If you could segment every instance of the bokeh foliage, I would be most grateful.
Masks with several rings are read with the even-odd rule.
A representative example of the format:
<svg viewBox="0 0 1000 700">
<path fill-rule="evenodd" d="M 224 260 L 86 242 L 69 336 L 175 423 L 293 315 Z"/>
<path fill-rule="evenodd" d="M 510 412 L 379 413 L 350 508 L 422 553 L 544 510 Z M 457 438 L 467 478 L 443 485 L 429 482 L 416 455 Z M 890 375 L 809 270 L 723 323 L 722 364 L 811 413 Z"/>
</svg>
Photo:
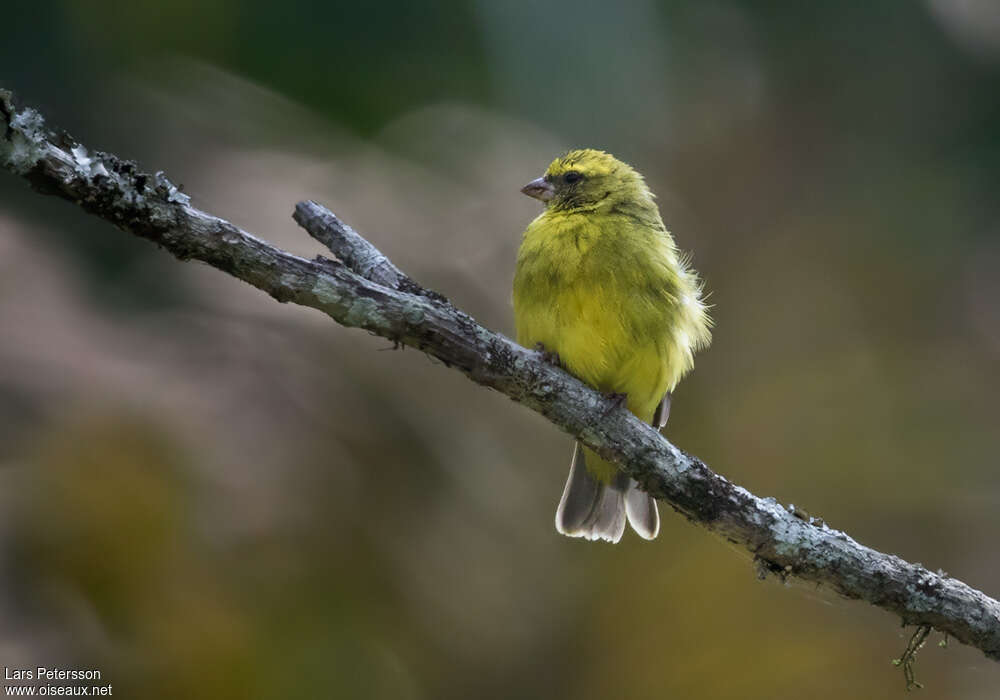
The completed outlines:
<svg viewBox="0 0 1000 700">
<path fill-rule="evenodd" d="M 715 342 L 677 393 L 668 436 L 750 490 L 807 509 L 871 545 L 948 572 L 996 596 L 1000 591 L 1000 478 L 996 466 L 1000 346 L 1000 19 L 989 0 L 903 2 L 745 2 L 358 3 L 243 0 L 140 2 L 48 0 L 4 6 L 0 81 L 92 147 L 118 152 L 185 183 L 195 203 L 295 252 L 320 252 L 289 220 L 294 201 L 311 197 L 328 204 L 409 272 L 494 328 L 511 330 L 509 290 L 519 233 L 538 208 L 516 190 L 570 145 L 607 148 L 646 173 L 669 224 L 708 282 L 717 323 Z M 273 301 L 203 266 L 177 263 L 156 249 L 0 175 L 0 542 L 0 646 L 4 665 L 99 667 L 124 698 L 896 697 L 904 694 L 901 674 L 889 664 L 910 635 L 894 618 L 811 589 L 756 581 L 750 560 L 667 512 L 659 541 L 607 547 L 560 539 L 551 522 L 569 456 L 569 440 L 539 418 L 427 359 Z M 1000 670 L 973 650 L 928 645 L 916 673 L 933 697 L 994 698 Z"/>
</svg>

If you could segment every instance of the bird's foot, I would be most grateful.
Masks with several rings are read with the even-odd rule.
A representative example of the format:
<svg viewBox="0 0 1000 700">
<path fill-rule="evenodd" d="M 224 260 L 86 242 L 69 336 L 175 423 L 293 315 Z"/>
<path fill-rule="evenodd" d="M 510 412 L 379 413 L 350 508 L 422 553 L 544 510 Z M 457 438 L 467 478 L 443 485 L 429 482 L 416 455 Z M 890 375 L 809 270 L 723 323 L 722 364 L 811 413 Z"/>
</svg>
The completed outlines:
<svg viewBox="0 0 1000 700">
<path fill-rule="evenodd" d="M 613 410 L 625 407 L 627 406 L 628 395 L 626 393 L 612 392 L 608 392 L 603 394 L 604 397 L 611 402 L 606 412 L 606 415 L 611 413 Z"/>
<path fill-rule="evenodd" d="M 535 344 L 535 350 L 541 354 L 541 359 L 545 362 L 554 366 L 562 368 L 563 366 L 558 353 L 553 351 L 548 351 L 545 347 L 543 343 L 540 342 Z"/>
</svg>

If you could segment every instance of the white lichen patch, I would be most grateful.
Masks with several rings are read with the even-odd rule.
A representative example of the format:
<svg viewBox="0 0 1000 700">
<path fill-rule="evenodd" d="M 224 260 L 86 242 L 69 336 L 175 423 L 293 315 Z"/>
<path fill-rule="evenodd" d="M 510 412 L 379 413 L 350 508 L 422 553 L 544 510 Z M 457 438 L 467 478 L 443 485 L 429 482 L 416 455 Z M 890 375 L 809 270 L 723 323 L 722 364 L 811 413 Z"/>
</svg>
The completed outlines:
<svg viewBox="0 0 1000 700">
<path fill-rule="evenodd" d="M 175 203 L 183 205 L 187 205 L 190 201 L 190 197 L 182 192 L 175 186 L 171 186 L 168 191 L 166 198 L 166 201 L 170 203 Z"/>
<path fill-rule="evenodd" d="M 157 171 L 154 175 L 154 185 L 156 189 L 164 194 L 165 200 L 169 203 L 175 203 L 183 205 L 187 205 L 190 201 L 190 197 L 180 191 L 178 187 L 171 182 L 165 175 L 164 171 Z"/>
<path fill-rule="evenodd" d="M 416 325 L 424 321 L 425 317 L 425 312 L 421 305 L 414 303 L 407 303 L 403 309 L 403 317 L 406 322 Z"/>
<path fill-rule="evenodd" d="M 48 147 L 45 138 L 44 121 L 38 113 L 30 109 L 25 109 L 11 114 L 9 139 L 0 137 L 0 154 L 3 158 L 3 165 L 17 174 L 22 175 L 32 170 L 47 151 Z"/>
<path fill-rule="evenodd" d="M 386 323 L 380 311 L 378 303 L 373 299 L 361 297 L 354 299 L 348 307 L 345 315 L 344 322 L 348 325 L 356 327 L 385 327 Z"/>
<path fill-rule="evenodd" d="M 310 290 L 320 302 L 325 306 L 332 306 L 336 307 L 342 305 L 342 295 L 338 287 L 323 275 L 318 275 L 315 282 Z"/>
<path fill-rule="evenodd" d="M 72 148 L 70 152 L 73 157 L 78 169 L 82 174 L 89 175 L 92 160 L 89 156 L 87 149 L 82 145 L 78 144 Z"/>
<path fill-rule="evenodd" d="M 674 468 L 674 472 L 679 475 L 683 474 L 689 470 L 691 465 L 689 460 L 687 458 L 677 447 L 667 442 L 666 445 L 671 455 L 671 461 Z"/>
</svg>

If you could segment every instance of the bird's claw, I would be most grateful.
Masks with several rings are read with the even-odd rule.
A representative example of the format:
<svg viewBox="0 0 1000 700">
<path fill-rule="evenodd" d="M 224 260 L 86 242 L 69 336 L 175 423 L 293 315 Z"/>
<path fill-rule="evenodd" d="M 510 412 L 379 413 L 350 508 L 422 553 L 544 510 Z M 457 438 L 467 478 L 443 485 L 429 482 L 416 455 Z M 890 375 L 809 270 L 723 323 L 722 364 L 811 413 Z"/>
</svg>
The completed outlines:
<svg viewBox="0 0 1000 700">
<path fill-rule="evenodd" d="M 628 395 L 626 393 L 612 392 L 604 393 L 604 397 L 611 402 L 611 404 L 605 414 L 607 414 L 616 409 L 619 409 L 627 406 Z"/>
<path fill-rule="evenodd" d="M 562 368 L 561 360 L 558 353 L 553 351 L 548 351 L 545 347 L 543 343 L 539 342 L 535 346 L 535 350 L 541 354 L 541 359 L 545 362 L 554 366 Z"/>
</svg>

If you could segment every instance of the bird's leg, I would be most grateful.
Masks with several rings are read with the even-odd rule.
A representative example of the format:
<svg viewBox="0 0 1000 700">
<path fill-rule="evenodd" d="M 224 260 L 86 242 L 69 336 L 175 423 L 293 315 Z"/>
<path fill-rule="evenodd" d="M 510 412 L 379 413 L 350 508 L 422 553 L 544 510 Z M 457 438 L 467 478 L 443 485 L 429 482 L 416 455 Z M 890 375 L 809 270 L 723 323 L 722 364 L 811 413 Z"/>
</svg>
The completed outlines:
<svg viewBox="0 0 1000 700">
<path fill-rule="evenodd" d="M 535 350 L 540 353 L 544 362 L 558 367 L 563 368 L 559 354 L 553 351 L 548 351 L 545 347 L 543 343 L 539 342 L 535 346 Z"/>
</svg>

